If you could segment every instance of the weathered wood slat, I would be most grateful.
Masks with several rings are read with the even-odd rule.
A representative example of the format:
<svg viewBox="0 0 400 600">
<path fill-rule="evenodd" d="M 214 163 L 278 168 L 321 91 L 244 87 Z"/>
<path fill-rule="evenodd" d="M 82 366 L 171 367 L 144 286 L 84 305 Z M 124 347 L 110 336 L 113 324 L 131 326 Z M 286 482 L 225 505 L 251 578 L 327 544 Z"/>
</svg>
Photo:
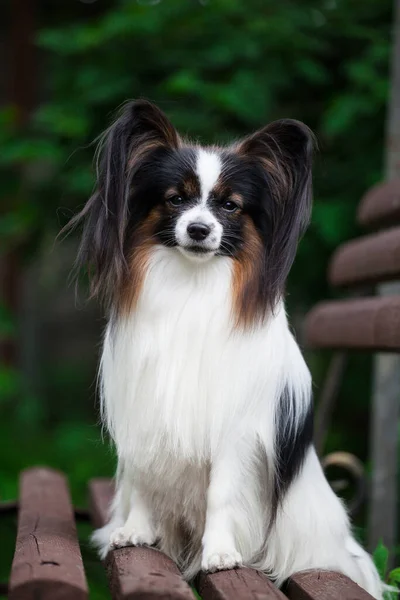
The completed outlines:
<svg viewBox="0 0 400 600">
<path fill-rule="evenodd" d="M 331 284 L 335 286 L 346 286 L 375 283 L 385 281 L 393 280 L 400 277 L 400 226 L 390 230 L 367 236 L 347 243 L 340 246 L 333 256 L 330 266 L 328 278 Z"/>
<path fill-rule="evenodd" d="M 271 582 L 263 575 L 254 570 L 245 568 L 241 568 L 232 570 L 219 572 L 211 574 L 201 574 L 198 580 L 198 590 L 203 600 L 231 600 L 234 598 L 238 600 L 287 600 L 286 596 Z"/>
<path fill-rule="evenodd" d="M 106 560 L 107 573 L 112 597 L 119 600 L 132 600 L 136 599 L 149 600 L 169 599 L 174 600 L 193 600 L 194 596 L 190 586 L 183 580 L 177 567 L 172 560 L 160 552 L 152 548 L 142 547 L 129 547 L 116 550 L 110 552 Z M 113 486 L 109 480 L 99 479 L 90 481 L 89 486 L 92 520 L 96 527 L 104 525 L 107 519 L 107 512 L 112 498 Z"/>
<path fill-rule="evenodd" d="M 400 180 L 395 179 L 379 184 L 374 187 L 364 196 L 359 205 L 357 218 L 359 223 L 363 226 L 368 227 L 378 227 L 388 225 L 393 225 L 400 222 Z"/>
<path fill-rule="evenodd" d="M 83 600 L 89 597 L 76 530 L 73 511 L 65 477 L 60 473 L 46 468 L 36 468 L 22 472 L 20 480 L 20 496 L 17 539 L 9 586 L 9 600 Z"/>
<path fill-rule="evenodd" d="M 372 596 L 359 586 L 347 577 L 339 573 L 324 571 L 308 571 L 295 574 L 290 580 L 285 591 L 290 600 L 373 600 Z"/>
<path fill-rule="evenodd" d="M 305 328 L 306 343 L 311 347 L 318 348 L 375 350 L 384 351 L 400 351 L 400 295 L 383 297 L 326 302 L 318 304 L 306 317 Z"/>
</svg>

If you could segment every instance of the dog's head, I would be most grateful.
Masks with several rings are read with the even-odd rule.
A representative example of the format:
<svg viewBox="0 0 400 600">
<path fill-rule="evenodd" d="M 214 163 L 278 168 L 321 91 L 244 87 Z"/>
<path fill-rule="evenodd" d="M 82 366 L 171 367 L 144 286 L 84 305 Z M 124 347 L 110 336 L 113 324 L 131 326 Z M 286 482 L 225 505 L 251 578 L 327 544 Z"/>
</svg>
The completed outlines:
<svg viewBox="0 0 400 600">
<path fill-rule="evenodd" d="M 311 174 L 312 136 L 305 124 L 289 119 L 274 122 L 230 147 L 204 147 L 184 141 L 160 109 L 148 101 L 141 100 L 126 104 L 120 116 L 104 135 L 99 149 L 96 191 L 76 220 L 86 217 L 79 261 L 91 264 L 93 277 L 93 292 L 103 294 L 111 303 L 118 304 L 123 289 L 139 285 L 139 272 L 144 270 L 151 247 L 160 243 L 195 263 L 216 260 L 221 256 L 231 257 L 234 264 L 233 285 L 239 320 L 246 323 L 264 315 L 281 296 L 284 283 L 294 258 L 298 240 L 309 220 L 311 204 Z"/>
</svg>

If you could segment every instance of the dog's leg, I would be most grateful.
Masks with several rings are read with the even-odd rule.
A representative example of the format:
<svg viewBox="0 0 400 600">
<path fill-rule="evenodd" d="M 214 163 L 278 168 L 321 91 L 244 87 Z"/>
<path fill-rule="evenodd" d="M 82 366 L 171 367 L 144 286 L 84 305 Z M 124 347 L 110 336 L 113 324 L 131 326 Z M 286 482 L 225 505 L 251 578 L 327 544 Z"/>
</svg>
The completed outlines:
<svg viewBox="0 0 400 600">
<path fill-rule="evenodd" d="M 116 487 L 116 491 L 111 505 L 109 511 L 108 521 L 104 526 L 94 531 L 91 537 L 91 541 L 98 550 L 101 560 L 105 559 L 110 549 L 110 536 L 115 530 L 123 525 L 129 512 L 131 489 L 131 484 L 129 479 L 123 473 L 122 465 L 118 464 L 118 469 Z"/>
<path fill-rule="evenodd" d="M 139 488 L 132 484 L 129 502 L 129 511 L 128 516 L 123 526 L 117 528 L 110 534 L 110 548 L 118 548 L 128 546 L 153 545 L 156 540 L 156 534 L 151 511 L 146 502 Z"/>
<path fill-rule="evenodd" d="M 202 569 L 206 571 L 214 571 L 233 568 L 242 564 L 242 557 L 237 548 L 235 537 L 235 520 L 241 519 L 239 514 L 243 509 L 240 500 L 241 490 L 245 484 L 243 480 L 246 473 L 246 465 L 248 465 L 248 457 L 243 443 L 233 442 L 214 459 L 211 469 L 209 488 L 207 494 L 207 505 L 205 529 L 202 541 L 203 548 L 202 559 Z"/>
</svg>

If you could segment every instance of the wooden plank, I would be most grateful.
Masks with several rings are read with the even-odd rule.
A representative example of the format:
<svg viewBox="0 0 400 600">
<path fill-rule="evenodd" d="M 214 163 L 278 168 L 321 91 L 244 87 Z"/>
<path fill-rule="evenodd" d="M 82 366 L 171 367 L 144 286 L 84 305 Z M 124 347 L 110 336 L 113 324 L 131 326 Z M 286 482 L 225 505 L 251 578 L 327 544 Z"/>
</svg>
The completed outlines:
<svg viewBox="0 0 400 600">
<path fill-rule="evenodd" d="M 371 228 L 375 228 L 394 225 L 400 222 L 400 179 L 396 178 L 379 184 L 368 191 L 359 204 L 357 218 L 360 225 Z"/>
<path fill-rule="evenodd" d="M 315 570 L 298 573 L 290 578 L 285 591 L 290 600 L 373 600 L 373 597 L 363 589 L 343 574 L 326 571 L 321 571 Z"/>
<path fill-rule="evenodd" d="M 234 598 L 240 600 L 287 600 L 285 595 L 265 576 L 255 570 L 246 568 L 240 568 L 227 571 L 222 571 L 211 574 L 201 574 L 198 579 L 198 584 L 197 588 L 203 600 L 231 600 Z"/>
<path fill-rule="evenodd" d="M 136 599 L 149 600 L 169 599 L 174 600 L 193 600 L 194 596 L 190 587 L 182 578 L 181 574 L 173 561 L 154 548 L 142 547 L 129 547 L 110 551 L 106 560 L 107 573 L 112 597 L 119 600 L 132 600 Z M 108 508 L 112 499 L 113 489 L 111 481 L 102 478 L 90 481 L 89 486 L 92 519 L 96 528 L 103 525 L 107 522 Z"/>
<path fill-rule="evenodd" d="M 363 237 L 340 246 L 333 256 L 330 266 L 328 277 L 331 284 L 335 286 L 351 286 L 363 284 L 371 284 L 400 278 L 400 226 L 390 230 Z"/>
<path fill-rule="evenodd" d="M 325 302 L 319 304 L 307 315 L 305 323 L 305 336 L 308 346 L 316 348 L 375 350 L 396 352 L 400 352 L 400 296 L 372 298 Z"/>
<path fill-rule="evenodd" d="M 65 477 L 60 473 L 46 468 L 36 468 L 23 471 L 20 480 L 20 498 L 17 539 L 9 586 L 9 600 L 83 600 L 89 597 L 77 535 L 73 511 Z"/>
</svg>

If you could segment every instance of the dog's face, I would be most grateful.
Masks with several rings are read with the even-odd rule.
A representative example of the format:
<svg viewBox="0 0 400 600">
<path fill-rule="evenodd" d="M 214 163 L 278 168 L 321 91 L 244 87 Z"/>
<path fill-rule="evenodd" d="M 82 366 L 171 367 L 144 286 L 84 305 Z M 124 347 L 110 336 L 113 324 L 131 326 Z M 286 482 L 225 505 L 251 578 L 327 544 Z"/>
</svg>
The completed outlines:
<svg viewBox="0 0 400 600">
<path fill-rule="evenodd" d="M 153 223 L 153 235 L 163 244 L 168 247 L 174 247 L 188 259 L 197 262 L 204 262 L 215 256 L 238 256 L 244 245 L 250 229 L 255 229 L 255 222 L 261 229 L 263 224 L 259 217 L 264 192 L 262 179 L 257 171 L 257 166 L 252 164 L 237 152 L 215 148 L 204 148 L 196 146 L 183 145 L 177 148 L 161 148 L 149 155 L 148 160 L 138 171 L 137 177 L 141 179 L 141 185 L 137 188 L 133 183 L 131 201 L 137 208 L 145 209 L 140 216 L 133 210 L 132 217 L 139 224 L 147 219 Z"/>
<path fill-rule="evenodd" d="M 207 260 L 216 255 L 235 252 L 240 231 L 240 208 L 243 204 L 241 197 L 225 184 L 223 173 L 224 169 L 223 158 L 220 152 L 199 148 L 177 150 L 176 160 L 179 164 L 170 186 L 163 192 L 164 214 L 159 234 L 160 240 L 166 245 L 175 245 L 183 255 L 192 260 Z"/>
<path fill-rule="evenodd" d="M 284 282 L 294 258 L 298 239 L 308 221 L 311 203 L 311 134 L 304 124 L 290 120 L 277 121 L 230 147 L 203 147 L 184 141 L 166 117 L 155 105 L 143 100 L 127 104 L 120 117 L 105 134 L 100 152 L 97 189 L 79 217 L 87 217 L 81 250 L 81 260 L 93 264 L 95 290 L 104 293 L 112 303 L 118 302 L 121 286 L 139 286 L 138 272 L 145 269 L 146 258 L 152 246 L 162 244 L 183 255 L 190 262 L 204 262 L 228 255 L 234 262 L 236 295 L 246 322 L 260 316 L 280 298 Z"/>
</svg>

